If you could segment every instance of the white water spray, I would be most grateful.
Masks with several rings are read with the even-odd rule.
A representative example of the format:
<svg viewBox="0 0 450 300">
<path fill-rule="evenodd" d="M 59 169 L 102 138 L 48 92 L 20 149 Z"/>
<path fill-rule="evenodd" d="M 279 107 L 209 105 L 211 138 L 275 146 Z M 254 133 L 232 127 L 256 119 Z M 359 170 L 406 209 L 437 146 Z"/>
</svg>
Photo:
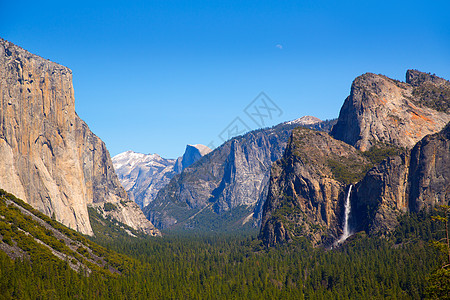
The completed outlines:
<svg viewBox="0 0 450 300">
<path fill-rule="evenodd" d="M 347 195 L 345 205 L 345 209 L 344 224 L 343 233 L 341 237 L 335 242 L 335 245 L 337 245 L 345 241 L 351 234 L 349 228 L 349 216 L 351 211 L 350 194 L 351 196 L 352 185 L 350 185 Z"/>
</svg>

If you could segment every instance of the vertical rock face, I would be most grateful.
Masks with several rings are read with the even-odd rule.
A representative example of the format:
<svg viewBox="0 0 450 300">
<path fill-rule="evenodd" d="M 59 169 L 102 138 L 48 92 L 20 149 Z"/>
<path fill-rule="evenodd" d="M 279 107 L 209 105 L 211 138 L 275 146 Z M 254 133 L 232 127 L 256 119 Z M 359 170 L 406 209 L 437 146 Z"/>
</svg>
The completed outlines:
<svg viewBox="0 0 450 300">
<path fill-rule="evenodd" d="M 173 177 L 211 151 L 207 146 L 198 144 L 196 145 L 187 145 L 184 155 L 176 160 L 163 158 L 156 154 L 142 154 L 129 151 L 119 154 L 112 158 L 113 165 L 121 183 L 122 183 L 130 198 L 134 201 L 142 208 L 150 204 L 156 198 L 158 191 L 168 184 Z"/>
<path fill-rule="evenodd" d="M 200 159 L 171 180 L 169 184 L 159 191 L 156 199 L 144 208 L 144 212 L 154 224 L 160 228 L 169 228 L 176 225 L 180 228 L 192 228 L 210 230 L 230 230 L 238 228 L 248 223 L 257 224 L 261 218 L 262 206 L 267 196 L 271 164 L 282 156 L 292 129 L 302 125 L 327 130 L 334 121 L 319 122 L 308 117 L 305 125 L 301 119 L 281 124 L 272 128 L 254 131 L 232 139 Z"/>
<path fill-rule="evenodd" d="M 362 181 L 357 184 L 351 197 L 352 208 L 350 220 L 351 227 L 356 231 L 364 230 L 372 234 L 377 233 L 384 234 L 390 231 L 398 225 L 398 216 L 408 211 L 408 201 L 406 193 L 409 170 L 409 154 L 406 153 L 399 156 L 389 158 L 385 160 L 379 165 L 370 170 L 363 179 Z"/>
<path fill-rule="evenodd" d="M 357 230 L 364 230 L 370 233 L 384 234 L 392 230 L 398 224 L 397 217 L 401 214 L 407 212 L 416 212 L 422 209 L 429 209 L 435 205 L 450 204 L 450 122 L 441 132 L 425 137 L 415 145 L 413 149 L 402 155 L 387 159 L 378 166 L 369 171 L 362 181 L 358 184 L 352 199 L 352 206 L 354 210 L 352 214 L 353 223 Z"/>
<path fill-rule="evenodd" d="M 364 179 L 358 184 L 352 197 L 352 212 L 351 221 L 357 230 L 365 230 L 371 233 L 384 234 L 392 230 L 397 224 L 398 216 L 406 212 L 429 208 L 439 203 L 448 203 L 449 175 L 449 164 L 448 125 L 438 133 L 450 119 L 450 82 L 437 76 L 409 69 L 406 74 L 406 83 L 397 82 L 380 75 L 366 74 L 359 77 L 353 82 L 351 95 L 346 99 L 337 124 L 331 134 L 363 150 L 369 148 L 375 143 L 380 142 L 389 143 L 409 149 L 402 155 L 389 158 L 368 172 Z"/>
<path fill-rule="evenodd" d="M 209 147 L 199 144 L 195 144 L 197 145 L 187 145 L 186 148 L 185 152 L 182 157 L 178 158 L 174 166 L 174 171 L 177 173 L 181 173 L 184 169 L 188 167 L 198 160 L 203 156 L 212 151 Z"/>
<path fill-rule="evenodd" d="M 260 197 L 268 180 L 268 172 L 273 161 L 281 156 L 289 136 L 290 130 L 268 130 L 248 133 L 244 136 L 232 139 L 202 158 L 198 161 L 173 178 L 167 186 L 160 190 L 156 199 L 147 206 L 144 211 L 155 225 L 161 228 L 167 228 L 179 223 L 189 227 L 196 226 L 194 218 L 198 212 L 220 214 L 241 205 L 248 206 L 247 215 L 251 214 Z"/>
<path fill-rule="evenodd" d="M 450 83 L 444 79 L 414 70 L 408 70 L 406 84 L 380 75 L 368 73 L 358 77 L 353 82 L 350 95 L 345 101 L 338 120 L 331 132 L 332 136 L 347 143 L 347 148 L 338 149 L 336 140 L 326 136 L 295 130 L 283 159 L 273 164 L 268 195 L 264 208 L 260 237 L 269 245 L 291 240 L 298 236 L 306 236 L 315 244 L 329 244 L 329 240 L 337 237 L 342 223 L 343 195 L 343 184 L 357 183 L 351 195 L 350 227 L 355 231 L 364 230 L 372 234 L 387 234 L 398 224 L 398 216 L 407 212 L 430 208 L 439 204 L 448 204 L 450 199 L 450 125 L 446 125 L 450 119 Z M 362 155 L 376 161 L 390 153 L 389 147 L 402 154 L 387 158 L 378 165 L 368 171 L 370 164 Z M 325 186 L 331 187 L 332 193 L 325 193 Z M 356 150 L 369 151 L 364 153 Z"/>
<path fill-rule="evenodd" d="M 149 222 L 142 222 L 122 187 L 115 174 L 109 154 L 103 142 L 89 130 L 88 126 L 76 115 L 72 82 L 72 72 L 67 68 L 32 54 L 0 38 L 0 187 L 24 200 L 48 215 L 54 215 L 57 220 L 70 227 L 86 234 L 93 234 L 87 210 L 87 204 L 99 207 L 106 202 L 117 203 L 116 217 L 132 227 L 136 226 L 145 231 L 157 233 Z M 140 221 L 132 222 L 137 217 Z"/>
<path fill-rule="evenodd" d="M 418 211 L 424 208 L 428 208 L 436 205 L 449 204 L 450 200 L 450 122 L 442 131 L 436 134 L 427 136 L 418 143 L 411 151 L 410 172 L 408 185 L 409 207 L 412 211 Z"/>
<path fill-rule="evenodd" d="M 363 151 L 369 150 L 372 146 L 378 143 L 386 143 L 410 149 L 421 139 L 426 135 L 438 132 L 450 121 L 450 116 L 448 106 L 444 108 L 441 103 L 450 103 L 450 82 L 436 76 L 409 69 L 406 83 L 394 80 L 382 75 L 367 73 L 356 78 L 352 84 L 350 96 L 346 99 L 341 109 L 337 124 L 333 128 L 331 135 Z"/>
<path fill-rule="evenodd" d="M 288 145 L 282 159 L 278 160 L 272 167 L 268 195 L 264 207 L 261 226 L 260 236 L 266 244 L 271 245 L 288 241 L 300 236 L 306 236 L 314 245 L 323 244 L 329 244 L 342 233 L 345 195 L 347 190 L 348 184 L 356 182 L 366 171 L 369 163 L 355 148 L 333 138 L 325 133 L 302 128 L 298 128 L 293 131 Z"/>
</svg>

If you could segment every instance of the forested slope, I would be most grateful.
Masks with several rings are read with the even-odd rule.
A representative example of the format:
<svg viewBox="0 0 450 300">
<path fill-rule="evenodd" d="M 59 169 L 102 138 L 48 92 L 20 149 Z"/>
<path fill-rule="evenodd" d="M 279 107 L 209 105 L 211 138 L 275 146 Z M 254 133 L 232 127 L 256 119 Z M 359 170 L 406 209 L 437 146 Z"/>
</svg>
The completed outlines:
<svg viewBox="0 0 450 300">
<path fill-rule="evenodd" d="M 426 296 L 427 276 L 442 264 L 443 260 L 435 249 L 427 241 L 443 236 L 436 223 L 431 220 L 430 215 L 421 213 L 403 217 L 397 230 L 385 239 L 367 236 L 363 233 L 357 234 L 340 247 L 329 251 L 322 248 L 314 248 L 305 238 L 296 238 L 292 243 L 267 248 L 253 235 L 182 235 L 166 234 L 164 238 L 137 237 L 117 232 L 112 223 L 92 225 L 95 231 L 102 227 L 103 234 L 88 240 L 77 233 L 49 219 L 41 219 L 72 238 L 73 242 L 86 245 L 91 258 L 98 252 L 105 265 L 96 267 L 88 264 L 86 255 L 80 258 L 92 271 L 82 268 L 77 272 L 68 259 L 60 259 L 40 248 L 41 243 L 30 242 L 28 248 L 21 248 L 24 254 L 21 258 L 12 259 L 0 250 L 0 299 L 235 299 L 315 299 L 319 298 L 340 299 L 419 299 Z M 34 232 L 20 221 L 24 215 L 15 203 L 22 203 L 4 192 L 1 202 L 2 244 L 20 245 L 15 235 L 23 231 Z M 12 230 L 5 230 L 9 223 Z M 92 240 L 99 242 L 102 246 L 96 245 Z M 64 242 L 70 249 L 71 243 Z M 28 250 L 36 247 L 36 252 Z"/>
</svg>

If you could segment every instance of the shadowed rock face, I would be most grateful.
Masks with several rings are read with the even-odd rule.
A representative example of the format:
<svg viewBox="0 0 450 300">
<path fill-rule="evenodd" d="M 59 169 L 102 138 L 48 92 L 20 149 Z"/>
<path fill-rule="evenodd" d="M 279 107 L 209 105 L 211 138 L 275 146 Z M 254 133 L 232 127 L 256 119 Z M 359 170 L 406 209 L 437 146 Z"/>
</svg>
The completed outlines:
<svg viewBox="0 0 450 300">
<path fill-rule="evenodd" d="M 343 142 L 335 139 L 325 133 L 297 127 L 293 132 L 283 158 L 272 165 L 268 196 L 264 206 L 260 235 L 265 244 L 272 245 L 289 241 L 299 236 L 306 236 L 314 245 L 323 244 L 330 244 L 342 233 L 343 213 L 343 208 L 348 185 L 363 175 L 370 163 L 359 151 Z"/>
<path fill-rule="evenodd" d="M 378 166 L 369 171 L 365 177 L 357 186 L 352 198 L 352 206 L 354 210 L 352 214 L 353 223 L 357 230 L 364 230 L 370 233 L 384 234 L 392 230 L 398 224 L 397 217 L 406 212 L 417 212 L 423 209 L 429 209 L 437 205 L 450 204 L 450 122 L 441 132 L 425 137 L 415 145 L 413 149 L 402 155 L 387 159 Z"/>
<path fill-rule="evenodd" d="M 351 197 L 352 210 L 350 220 L 351 227 L 356 231 L 364 230 L 372 234 L 377 233 L 386 233 L 395 228 L 398 224 L 397 218 L 402 214 L 408 212 L 408 200 L 406 192 L 408 183 L 409 165 L 410 158 L 408 152 L 399 156 L 389 158 L 385 160 L 379 165 L 370 170 L 363 179 L 362 181 L 357 184 Z"/>
<path fill-rule="evenodd" d="M 333 128 L 331 134 L 335 138 L 343 141 L 362 151 L 369 150 L 373 145 L 382 142 L 410 149 L 421 139 L 426 135 L 437 132 L 443 128 L 450 120 L 448 109 L 443 107 L 441 103 L 450 103 L 450 83 L 442 78 L 410 69 L 407 73 L 407 83 L 394 80 L 382 75 L 367 73 L 356 78 L 352 84 L 350 96 L 346 99 L 341 109 L 337 124 Z"/>
<path fill-rule="evenodd" d="M 157 154 L 146 154 L 136 153 L 132 151 L 121 153 L 112 158 L 113 165 L 120 181 L 129 195 L 130 199 L 134 201 L 142 208 L 150 204 L 156 198 L 158 191 L 168 184 L 173 177 L 211 151 L 207 146 L 198 144 L 196 145 L 187 145 L 184 155 L 176 160 L 172 159 L 166 159 L 161 157 Z"/>
<path fill-rule="evenodd" d="M 450 200 L 450 124 L 446 125 L 450 118 L 448 107 L 450 103 L 449 82 L 439 77 L 410 69 L 407 73 L 407 84 L 383 76 L 369 73 L 360 76 L 353 82 L 350 96 L 345 100 L 337 123 L 330 132 L 333 136 L 349 144 L 339 150 L 337 146 L 343 143 L 323 134 L 298 129 L 293 132 L 291 140 L 283 157 L 272 166 L 268 197 L 264 207 L 260 236 L 266 244 L 271 245 L 292 240 L 299 236 L 305 236 L 316 245 L 327 245 L 341 233 L 343 210 L 343 198 L 349 184 L 357 183 L 351 194 L 351 205 L 350 226 L 352 231 L 364 230 L 370 233 L 383 235 L 393 230 L 398 224 L 398 218 L 401 214 L 427 209 L 440 204 L 448 204 Z M 402 154 L 389 157 L 368 171 L 370 164 L 358 150 L 366 150 L 377 145 L 397 148 Z M 384 147 L 374 147 L 374 152 L 366 153 L 367 157 L 375 158 L 377 152 Z M 352 170 L 357 172 L 353 177 Z"/>
<path fill-rule="evenodd" d="M 203 156 L 212 151 L 209 147 L 199 144 L 195 144 L 197 145 L 187 145 L 186 148 L 185 152 L 182 157 L 179 157 L 175 163 L 174 167 L 174 171 L 177 173 L 181 173 L 183 170 L 191 165 L 201 158 Z"/>
<path fill-rule="evenodd" d="M 32 54 L 0 38 L 0 188 L 14 194 L 49 216 L 54 215 L 58 221 L 85 234 L 93 234 L 87 210 L 87 205 L 100 206 L 107 202 L 116 203 L 117 210 L 108 214 L 114 214 L 116 219 L 132 227 L 153 234 L 158 234 L 150 222 L 146 221 L 133 202 L 129 201 L 115 174 L 109 154 L 103 142 L 89 130 L 88 126 L 75 113 L 74 93 L 72 83 L 72 72 L 67 68 Z"/>
<path fill-rule="evenodd" d="M 144 212 L 154 224 L 160 228 L 201 228 L 210 231 L 222 216 L 229 214 L 228 219 L 219 225 L 213 230 L 223 230 L 223 226 L 230 225 L 233 229 L 241 227 L 247 223 L 257 225 L 261 217 L 262 206 L 266 198 L 271 164 L 282 156 L 292 130 L 300 125 L 309 126 L 324 130 L 330 128 L 334 121 L 319 122 L 315 119 L 306 118 L 307 124 L 303 124 L 303 118 L 281 124 L 272 128 L 253 131 L 247 134 L 232 139 L 203 157 L 172 179 L 168 185 L 161 189 L 154 201 L 144 208 Z"/>
<path fill-rule="evenodd" d="M 413 211 L 418 211 L 424 208 L 429 208 L 435 205 L 449 204 L 450 200 L 450 122 L 441 132 L 436 134 L 427 136 L 423 139 L 413 148 L 411 152 L 410 171 L 408 187 L 409 203 L 409 208 Z"/>
<path fill-rule="evenodd" d="M 271 131 L 267 130 L 250 133 L 242 137 L 232 139 L 202 158 L 198 161 L 173 178 L 167 186 L 160 190 L 156 199 L 143 210 L 154 224 L 161 228 L 167 228 L 179 223 L 190 223 L 194 215 L 202 210 L 208 211 L 215 214 L 220 214 L 241 205 L 249 206 L 248 214 L 251 214 L 261 195 L 268 180 L 268 172 L 273 161 L 280 157 L 288 139 L 290 131 Z"/>
</svg>

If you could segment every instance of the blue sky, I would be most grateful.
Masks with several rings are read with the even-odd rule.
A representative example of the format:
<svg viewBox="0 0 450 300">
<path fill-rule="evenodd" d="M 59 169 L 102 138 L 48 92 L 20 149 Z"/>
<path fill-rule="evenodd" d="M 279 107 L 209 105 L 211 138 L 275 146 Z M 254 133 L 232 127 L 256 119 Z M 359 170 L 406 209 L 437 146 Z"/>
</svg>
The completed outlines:
<svg viewBox="0 0 450 300">
<path fill-rule="evenodd" d="M 276 116 L 265 125 L 272 125 L 306 115 L 327 119 L 336 117 L 355 77 L 366 72 L 380 73 L 403 81 L 407 68 L 414 68 L 450 79 L 450 4 L 446 1 L 272 1 L 47 1 L 0 1 L 0 36 L 34 53 L 71 68 L 73 72 L 77 113 L 106 144 L 112 156 L 130 149 L 138 152 L 154 153 L 173 158 L 182 154 L 187 143 L 220 144 L 219 134 L 238 116 L 252 129 L 257 127 L 244 112 L 245 107 L 263 90 L 283 112 L 281 116 Z"/>
</svg>

